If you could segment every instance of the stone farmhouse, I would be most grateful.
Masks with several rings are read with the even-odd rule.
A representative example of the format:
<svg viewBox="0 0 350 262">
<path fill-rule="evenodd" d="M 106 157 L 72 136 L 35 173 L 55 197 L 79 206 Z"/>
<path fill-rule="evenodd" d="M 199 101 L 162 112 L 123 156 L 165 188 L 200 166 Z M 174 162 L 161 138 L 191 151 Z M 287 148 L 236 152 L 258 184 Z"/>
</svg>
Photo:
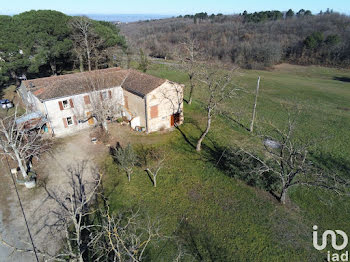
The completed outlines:
<svg viewBox="0 0 350 262">
<path fill-rule="evenodd" d="M 44 130 L 56 136 L 65 136 L 97 124 L 95 116 L 96 104 L 113 106 L 118 111 L 113 111 L 113 115 L 109 115 L 107 119 L 112 120 L 121 117 L 129 121 L 132 128 L 139 130 L 143 130 L 148 133 L 170 128 L 183 122 L 183 85 L 142 73 L 132 69 L 109 68 L 94 71 L 55 76 L 22 81 L 18 90 L 23 102 L 29 111 L 39 113 L 46 121 Z"/>
</svg>

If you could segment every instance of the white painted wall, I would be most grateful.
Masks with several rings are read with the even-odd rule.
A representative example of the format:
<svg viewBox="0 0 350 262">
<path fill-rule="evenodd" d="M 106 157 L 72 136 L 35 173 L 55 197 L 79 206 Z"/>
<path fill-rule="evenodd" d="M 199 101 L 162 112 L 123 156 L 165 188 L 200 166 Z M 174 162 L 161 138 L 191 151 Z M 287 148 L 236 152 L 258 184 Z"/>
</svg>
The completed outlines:
<svg viewBox="0 0 350 262">
<path fill-rule="evenodd" d="M 63 118 L 72 117 L 76 116 L 77 120 L 87 119 L 86 113 L 91 111 L 91 105 L 85 105 L 84 96 L 90 94 L 90 99 L 92 102 L 91 93 L 84 93 L 78 95 L 45 101 L 43 104 L 47 108 L 47 112 L 44 113 L 47 115 L 52 127 L 53 131 L 56 136 L 62 136 L 74 133 L 86 128 L 90 127 L 89 122 L 73 124 L 65 128 Z M 110 90 L 112 91 L 112 100 L 116 103 L 123 104 L 123 91 L 120 86 L 107 89 L 97 91 L 97 93 Z M 73 99 L 74 108 L 68 108 L 60 111 L 59 102 L 64 100 L 68 100 Z"/>
<path fill-rule="evenodd" d="M 144 110 L 145 106 L 144 101 L 146 101 L 148 132 L 152 132 L 157 131 L 163 128 L 167 129 L 171 127 L 171 115 L 180 112 L 181 114 L 181 124 L 183 121 L 183 85 L 178 84 L 167 80 L 166 82 L 151 92 L 143 99 L 138 97 L 140 101 L 133 100 L 134 95 L 123 90 L 120 86 L 97 91 L 97 93 L 110 90 L 112 91 L 112 99 L 119 104 L 124 105 L 124 95 L 128 96 L 130 110 L 134 107 L 140 107 L 140 111 L 143 114 L 136 114 L 135 117 L 139 117 L 139 121 L 138 125 L 145 125 Z M 65 128 L 63 118 L 72 117 L 76 116 L 77 120 L 82 119 L 86 119 L 86 113 L 92 111 L 91 106 L 85 105 L 84 96 L 93 93 L 87 93 L 56 99 L 49 100 L 42 102 L 33 94 L 21 86 L 20 91 L 22 97 L 25 103 L 33 105 L 34 109 L 42 112 L 48 118 L 53 131 L 56 136 L 62 136 L 71 134 L 77 132 L 90 126 L 88 122 L 82 123 L 74 124 Z M 59 101 L 67 100 L 72 99 L 74 104 L 74 109 L 69 108 L 60 111 Z M 151 118 L 150 109 L 153 105 L 158 105 L 158 117 L 155 118 Z"/>
</svg>

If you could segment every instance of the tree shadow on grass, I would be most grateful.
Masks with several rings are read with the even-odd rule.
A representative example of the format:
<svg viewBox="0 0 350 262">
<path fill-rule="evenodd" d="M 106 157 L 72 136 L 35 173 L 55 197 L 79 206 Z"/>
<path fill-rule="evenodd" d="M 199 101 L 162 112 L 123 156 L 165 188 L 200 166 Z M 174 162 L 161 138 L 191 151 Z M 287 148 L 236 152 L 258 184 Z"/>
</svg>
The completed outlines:
<svg viewBox="0 0 350 262">
<path fill-rule="evenodd" d="M 248 132 L 251 130 L 239 121 L 235 119 L 226 112 L 222 112 L 224 113 L 220 114 L 222 118 L 223 117 L 226 120 L 230 121 L 234 124 L 232 125 L 236 124 L 239 127 L 243 129 L 244 131 L 248 131 Z"/>
<path fill-rule="evenodd" d="M 314 160 L 316 166 L 322 169 L 325 169 L 332 173 L 337 173 L 343 176 L 345 176 L 350 177 L 350 164 L 349 160 L 340 157 L 336 158 L 330 154 L 328 153 L 321 153 L 316 155 L 315 153 L 311 153 L 311 156 Z"/>
<path fill-rule="evenodd" d="M 176 129 L 180 132 L 184 139 L 186 143 L 190 145 L 191 147 L 195 149 L 197 147 L 194 144 L 194 143 L 193 139 L 189 138 L 188 135 L 185 134 L 180 127 L 181 126 L 176 126 Z"/>
<path fill-rule="evenodd" d="M 249 155 L 238 148 L 233 147 L 229 147 L 219 146 L 214 141 L 214 148 L 205 147 L 205 148 L 208 153 L 207 156 L 207 160 L 212 162 L 215 167 L 223 171 L 226 176 L 238 179 L 246 183 L 247 185 L 261 189 L 262 189 L 270 193 L 274 198 L 279 199 L 275 192 L 278 190 L 279 181 L 278 177 L 271 172 L 258 172 L 264 168 L 261 163 L 257 160 L 249 156 Z"/>
<path fill-rule="evenodd" d="M 343 82 L 350 82 L 350 77 L 340 77 L 337 76 L 333 77 L 333 80 L 335 80 Z"/>
<path fill-rule="evenodd" d="M 187 250 L 193 257 L 199 261 L 229 261 L 230 256 L 225 249 L 215 243 L 214 243 L 212 235 L 208 231 L 204 231 L 200 228 L 193 225 L 189 222 L 185 220 L 180 225 L 178 229 L 175 233 L 180 238 Z"/>
<path fill-rule="evenodd" d="M 194 130 L 198 130 L 201 134 L 203 132 L 196 121 L 189 119 L 191 120 L 187 120 L 186 125 L 185 123 L 186 127 L 185 129 L 184 125 L 178 126 L 176 126 L 176 129 L 179 131 L 183 138 L 186 143 L 189 147 L 181 147 L 182 149 L 188 153 L 190 153 L 197 156 L 197 154 L 195 154 L 196 145 L 199 138 L 199 134 L 197 138 L 197 136 L 193 136 L 193 132 L 191 131 L 186 131 L 190 129 Z"/>
</svg>

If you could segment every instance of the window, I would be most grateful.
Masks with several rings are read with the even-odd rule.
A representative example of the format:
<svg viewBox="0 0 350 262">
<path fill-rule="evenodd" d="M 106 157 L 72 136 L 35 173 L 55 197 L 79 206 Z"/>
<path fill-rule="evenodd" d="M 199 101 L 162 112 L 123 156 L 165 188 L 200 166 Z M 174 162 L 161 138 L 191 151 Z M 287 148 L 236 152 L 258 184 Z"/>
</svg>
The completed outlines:
<svg viewBox="0 0 350 262">
<path fill-rule="evenodd" d="M 73 121 L 72 117 L 67 117 L 66 119 L 68 127 L 69 126 L 73 125 Z"/>
<path fill-rule="evenodd" d="M 108 99 L 112 99 L 112 91 L 110 90 L 106 91 L 104 91 L 100 92 L 100 97 L 101 101 L 107 100 Z"/>
<path fill-rule="evenodd" d="M 69 104 L 68 100 L 63 100 L 62 102 L 64 110 L 65 109 L 69 108 Z"/>
<path fill-rule="evenodd" d="M 62 118 L 63 122 L 65 128 L 69 128 L 67 127 L 74 125 L 78 125 L 77 119 L 76 116 L 71 116 L 73 117 L 66 117 Z"/>
<path fill-rule="evenodd" d="M 103 91 L 101 94 L 102 100 L 106 100 L 108 97 L 107 91 Z"/>
<path fill-rule="evenodd" d="M 63 100 L 58 102 L 59 106 L 59 107 L 61 111 L 68 108 L 74 108 L 74 104 L 72 99 L 66 99 L 68 100 Z"/>
</svg>

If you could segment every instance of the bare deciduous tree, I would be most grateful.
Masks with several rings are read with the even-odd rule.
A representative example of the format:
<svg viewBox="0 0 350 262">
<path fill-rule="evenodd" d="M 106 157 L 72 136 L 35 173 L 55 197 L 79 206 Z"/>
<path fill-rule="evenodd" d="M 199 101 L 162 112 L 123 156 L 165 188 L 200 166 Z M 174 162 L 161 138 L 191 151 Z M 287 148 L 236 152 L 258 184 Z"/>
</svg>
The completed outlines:
<svg viewBox="0 0 350 262">
<path fill-rule="evenodd" d="M 121 48 L 119 47 L 115 48 L 115 49 L 112 55 L 113 58 L 115 63 L 117 63 L 118 66 L 125 69 L 129 69 L 133 54 L 132 48 L 129 46 L 126 48 Z"/>
<path fill-rule="evenodd" d="M 344 178 L 337 175 L 335 173 L 331 175 L 321 169 L 316 167 L 309 157 L 309 150 L 314 146 L 315 142 L 310 139 L 307 140 L 298 138 L 295 134 L 297 125 L 296 123 L 297 117 L 288 113 L 288 123 L 286 128 L 282 129 L 270 123 L 269 124 L 272 129 L 271 134 L 267 136 L 263 136 L 264 140 L 264 147 L 267 158 L 264 159 L 243 149 L 244 153 L 255 160 L 259 163 L 258 167 L 254 171 L 261 175 L 265 173 L 269 172 L 276 176 L 280 182 L 279 185 L 280 190 L 278 198 L 282 204 L 286 204 L 287 193 L 290 188 L 297 185 L 312 186 L 331 190 L 339 194 L 348 194 L 346 188 L 349 186 L 350 182 Z"/>
<path fill-rule="evenodd" d="M 133 169 L 137 161 L 137 157 L 130 143 L 125 148 L 119 147 L 113 148 L 112 153 L 113 158 L 115 159 L 118 164 L 126 173 L 128 177 L 128 181 L 130 182 L 131 180 L 131 176 L 133 172 Z"/>
<path fill-rule="evenodd" d="M 79 68 L 80 72 L 83 72 L 84 70 L 84 49 L 81 43 L 82 42 L 74 41 L 73 42 L 73 50 L 78 59 L 79 63 Z M 74 62 L 75 64 L 75 61 Z"/>
<path fill-rule="evenodd" d="M 46 261 L 70 261 L 74 262 L 93 261 L 129 261 L 138 262 L 146 260 L 147 250 L 151 245 L 155 245 L 160 241 L 171 240 L 171 238 L 160 235 L 160 221 L 148 218 L 144 218 L 140 215 L 140 211 L 119 212 L 115 215 L 110 209 L 108 201 L 104 196 L 101 185 L 102 174 L 96 168 L 88 166 L 88 161 L 81 161 L 68 168 L 66 173 L 69 179 L 68 184 L 62 189 L 51 189 L 45 188 L 49 198 L 53 200 L 55 204 L 48 214 L 52 215 L 47 223 L 53 234 L 59 239 L 62 237 L 63 241 L 63 245 L 57 254 L 49 254 L 36 248 L 37 253 Z M 5 241 L 0 232 L 0 243 L 17 252 L 26 252 L 33 253 L 32 248 L 19 248 Z M 181 245 L 179 247 L 179 253 L 176 258 L 183 257 L 186 253 Z M 103 204 L 97 201 L 102 200 Z"/>
<path fill-rule="evenodd" d="M 218 111 L 218 107 L 228 99 L 233 97 L 239 89 L 233 84 L 232 79 L 232 72 L 228 73 L 223 73 L 219 71 L 212 70 L 205 68 L 203 68 L 198 77 L 200 82 L 203 84 L 208 91 L 207 96 L 207 100 L 205 104 L 207 116 L 207 122 L 206 127 L 204 131 L 201 135 L 197 143 L 196 148 L 197 151 L 201 151 L 201 146 L 202 142 L 208 133 L 211 127 L 212 118 L 214 114 Z"/>
<path fill-rule="evenodd" d="M 40 155 L 49 149 L 51 144 L 48 140 L 44 139 L 40 132 L 34 130 L 41 127 L 32 127 L 32 130 L 26 130 L 25 123 L 17 124 L 16 120 L 18 119 L 17 110 L 17 105 L 13 114 L 4 118 L 0 118 L 0 149 L 2 150 L 1 155 L 10 157 L 12 160 L 16 161 L 21 172 L 23 177 L 27 178 L 27 165 L 29 161 L 33 158 L 39 158 Z"/>
<path fill-rule="evenodd" d="M 97 169 L 92 168 L 91 173 L 92 177 L 91 182 L 84 178 L 86 174 L 87 165 L 87 161 L 82 161 L 73 166 L 69 167 L 67 173 L 69 180 L 69 186 L 65 187 L 64 191 L 56 191 L 45 189 L 49 197 L 54 200 L 58 208 L 53 209 L 52 211 L 57 219 L 50 227 L 56 231 L 54 232 L 64 232 L 64 244 L 63 251 L 55 257 L 58 258 L 64 258 L 69 257 L 69 261 L 75 261 L 84 262 L 84 254 L 94 243 L 94 238 L 90 235 L 93 224 L 90 220 L 92 215 L 97 211 L 92 206 L 94 200 L 101 181 L 102 176 Z"/>
<path fill-rule="evenodd" d="M 136 262 L 143 261 L 145 257 L 145 252 L 149 246 L 150 243 L 159 241 L 162 238 L 159 232 L 160 228 L 159 221 L 153 222 L 148 218 L 145 226 L 140 222 L 139 211 L 135 212 L 131 211 L 126 213 L 120 213 L 116 216 L 111 214 L 107 205 L 106 213 L 102 215 L 103 217 L 101 227 L 101 229 L 97 232 L 96 237 L 98 240 L 94 246 L 94 250 L 96 254 L 100 254 L 100 256 L 96 256 L 95 261 L 106 261 L 107 258 L 110 261 L 131 261 Z"/>
<path fill-rule="evenodd" d="M 86 55 L 88 66 L 88 70 L 91 71 L 91 51 L 92 47 L 91 40 L 91 36 L 94 34 L 92 29 L 92 25 L 89 19 L 89 18 L 82 16 L 78 17 L 74 17 L 71 21 L 71 25 L 73 29 L 74 33 L 73 34 L 73 41 L 77 43 L 77 45 L 82 46 L 83 46 Z"/>
<path fill-rule="evenodd" d="M 87 161 L 83 161 L 75 166 L 68 169 L 68 173 L 70 180 L 67 193 L 62 193 L 47 190 L 48 194 L 58 205 L 59 209 L 54 211 L 58 221 L 52 225 L 56 229 L 63 229 L 65 233 L 65 242 L 64 249 L 55 258 L 69 258 L 69 261 L 133 261 L 138 262 L 144 259 L 146 250 L 151 243 L 161 239 L 159 231 L 160 227 L 159 221 L 152 222 L 149 218 L 144 224 L 140 218 L 139 211 L 131 211 L 114 215 L 110 210 L 108 202 L 103 196 L 103 192 L 99 190 L 102 176 L 96 169 L 91 169 L 95 179 L 91 183 L 83 178 L 83 174 L 86 173 L 87 165 Z M 93 205 L 98 193 L 104 200 L 104 205 Z"/>
<path fill-rule="evenodd" d="M 159 172 L 163 167 L 166 160 L 166 155 L 164 151 L 160 149 L 152 148 L 151 148 L 148 153 L 147 162 L 147 167 L 145 170 L 151 178 L 154 186 L 155 188 L 157 185 L 157 176 Z"/>
<path fill-rule="evenodd" d="M 184 86 L 182 85 L 173 84 L 169 90 L 169 88 L 161 90 L 162 99 L 162 103 L 163 101 L 167 103 L 168 104 L 167 106 L 164 102 L 163 106 L 169 108 L 169 110 L 172 110 L 172 114 L 181 114 L 183 110 L 183 100 Z"/>
<path fill-rule="evenodd" d="M 85 108 L 75 107 L 74 112 L 79 121 L 87 121 L 91 118 L 95 119 L 95 123 L 102 128 L 102 130 L 108 133 L 108 126 L 107 124 L 108 120 L 118 117 L 122 116 L 122 107 L 121 103 L 122 99 L 118 94 L 114 94 L 112 90 L 106 90 L 106 87 L 111 85 L 108 83 L 109 79 L 97 72 L 94 71 L 88 74 L 84 80 L 86 86 L 89 91 L 88 103 L 85 102 Z M 91 115 L 87 116 L 86 114 L 87 109 Z"/>
<path fill-rule="evenodd" d="M 199 48 L 199 44 L 197 40 L 193 37 L 189 37 L 186 41 L 182 43 L 179 53 L 179 55 L 182 67 L 188 76 L 190 83 L 190 91 L 189 95 L 188 104 L 192 103 L 195 86 L 195 76 L 197 72 L 197 60 L 200 52 Z"/>
</svg>

